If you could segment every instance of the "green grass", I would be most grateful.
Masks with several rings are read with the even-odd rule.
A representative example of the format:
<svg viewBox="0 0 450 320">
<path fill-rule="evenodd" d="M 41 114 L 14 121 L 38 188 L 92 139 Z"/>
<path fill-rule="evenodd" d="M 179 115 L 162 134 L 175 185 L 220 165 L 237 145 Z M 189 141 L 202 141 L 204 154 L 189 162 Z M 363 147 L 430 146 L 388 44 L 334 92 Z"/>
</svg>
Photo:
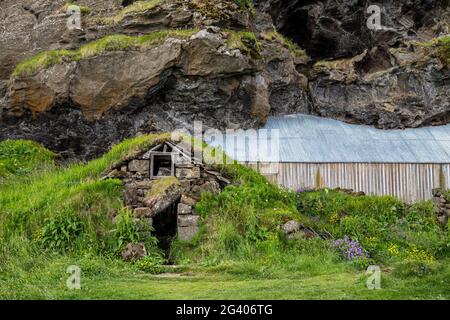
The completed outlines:
<svg viewBox="0 0 450 320">
<path fill-rule="evenodd" d="M 65 62 L 77 61 L 102 54 L 106 52 L 113 51 L 135 50 L 143 48 L 148 48 L 162 43 L 169 37 L 181 38 L 186 39 L 198 31 L 194 29 L 187 29 L 185 30 L 167 30 L 157 31 L 141 36 L 113 35 L 108 36 L 84 45 L 75 50 L 55 50 L 42 52 L 18 64 L 12 73 L 12 77 L 28 76 L 53 65 Z"/>
<path fill-rule="evenodd" d="M 282 35 L 282 34 L 275 30 L 275 31 L 265 34 L 270 38 L 274 38 L 279 40 L 285 47 L 289 49 L 293 57 L 299 57 L 304 59 L 308 59 L 308 56 L 305 50 L 303 49 L 296 43 L 292 40 Z"/>
<path fill-rule="evenodd" d="M 430 41 L 425 43 L 418 43 L 420 46 L 431 49 L 435 52 L 436 56 L 441 60 L 444 65 L 450 66 L 450 36 L 444 36 L 446 37 L 441 37 Z"/>
<path fill-rule="evenodd" d="M 201 215 L 201 231 L 192 242 L 175 241 L 169 254 L 182 274 L 151 275 L 168 269 L 162 265 L 161 255 L 157 251 L 155 237 L 144 238 L 131 212 L 123 208 L 123 188 L 120 181 L 99 179 L 112 167 L 169 138 L 167 134 L 140 137 L 124 141 L 102 157 L 87 163 L 76 163 L 59 166 L 42 160 L 43 156 L 33 156 L 28 175 L 14 175 L 0 184 L 0 298 L 9 299 L 225 299 L 425 299 L 450 299 L 448 280 L 450 274 L 448 229 L 436 225 L 433 209 L 428 202 L 407 206 L 394 198 L 368 196 L 358 197 L 333 190 L 323 190 L 297 193 L 277 187 L 253 170 L 237 164 L 215 166 L 220 172 L 234 182 L 218 195 L 204 193 L 195 210 Z M 327 231 L 335 238 L 347 236 L 360 241 L 363 247 L 371 253 L 371 259 L 363 262 L 345 259 L 330 241 L 319 238 L 287 240 L 280 228 L 285 222 L 294 219 L 321 232 Z M 139 262 L 127 263 L 121 261 L 118 253 L 129 241 L 134 242 L 145 241 L 151 255 Z M 366 288 L 364 271 L 368 263 L 381 265 L 383 271 L 382 290 L 371 291 Z M 66 288 L 66 268 L 71 265 L 79 265 L 82 271 L 82 291 L 71 291 Z M 27 141 L 8 142 L 4 152 L 11 158 L 22 158 L 22 153 L 13 150 L 30 149 Z M 114 214 L 119 216 L 116 224 L 111 223 Z M 43 154 L 51 154 L 32 143 Z M 212 156 L 220 156 L 220 150 L 216 150 Z"/>
<path fill-rule="evenodd" d="M 185 29 L 181 30 L 165 30 L 157 31 L 141 36 L 111 35 L 86 44 L 75 50 L 54 50 L 42 52 L 18 64 L 15 68 L 11 77 L 13 78 L 33 75 L 39 71 L 54 65 L 66 62 L 77 61 L 100 55 L 106 52 L 117 51 L 136 50 L 148 48 L 161 44 L 169 37 L 173 37 L 181 39 L 186 39 L 199 31 L 196 29 Z M 243 53 L 251 55 L 255 58 L 259 58 L 260 46 L 254 34 L 250 32 L 239 32 L 229 31 L 229 37 L 228 44 L 231 49 L 240 49 Z"/>
<path fill-rule="evenodd" d="M 46 219 L 62 216 L 78 216 L 86 226 L 86 239 L 78 240 L 97 241 L 108 224 L 107 219 L 113 213 L 122 205 L 122 194 L 120 181 L 114 180 L 99 180 L 103 173 L 115 163 L 129 154 L 167 138 L 167 135 L 150 135 L 128 140 L 117 146 L 104 156 L 86 164 L 82 163 L 71 164 L 66 167 L 49 166 L 43 170 L 38 170 L 22 178 L 10 179 L 0 187 L 0 238 L 7 239 L 11 237 L 25 237 L 29 239 L 39 236 L 38 232 L 44 225 Z"/>
<path fill-rule="evenodd" d="M 255 59 L 259 59 L 260 57 L 261 46 L 254 33 L 253 32 L 241 31 L 237 32 L 233 31 L 228 31 L 228 36 L 227 45 L 229 49 L 238 49 L 245 54 L 252 56 Z"/>
<path fill-rule="evenodd" d="M 355 240 L 359 240 L 363 246 L 377 262 L 393 262 L 407 260 L 427 260 L 423 262 L 432 262 L 437 257 L 450 257 L 450 236 L 447 227 L 442 228 L 438 223 L 435 209 L 431 201 L 421 202 L 409 206 L 392 197 L 367 196 L 355 196 L 332 190 L 311 192 L 303 192 L 298 194 L 298 210 L 305 214 L 303 222 L 316 230 L 329 232 L 336 238 L 347 236 Z M 319 221 L 312 221 L 309 217 L 317 217 Z"/>
<path fill-rule="evenodd" d="M 108 17 L 97 18 L 96 21 L 97 22 L 108 25 L 109 24 L 118 24 L 128 16 L 133 14 L 140 13 L 156 8 L 159 5 L 165 2 L 165 0 L 147 0 L 143 1 L 137 1 L 119 11 L 116 15 Z"/>
<path fill-rule="evenodd" d="M 0 299 L 182 299 L 316 299 L 450 299 L 450 291 L 447 284 L 450 274 L 449 263 L 447 269 L 438 274 L 421 277 L 399 278 L 388 271 L 382 272 L 381 290 L 368 290 L 366 286 L 367 277 L 364 273 L 351 270 L 345 270 L 309 275 L 294 273 L 286 273 L 280 276 L 262 277 L 254 277 L 243 274 L 232 274 L 198 268 L 186 271 L 180 274 L 168 274 L 157 276 L 136 272 L 131 266 L 119 261 L 102 259 L 92 256 L 78 257 L 63 257 L 48 259 L 41 258 L 37 266 L 29 270 L 18 272 L 14 277 L 0 276 Z M 82 268 L 81 290 L 70 290 L 66 288 L 67 275 L 66 270 L 69 265 L 78 265 Z"/>
<path fill-rule="evenodd" d="M 53 163 L 54 153 L 44 148 L 35 142 L 23 140 L 7 140 L 0 142 L 0 184 L 2 179 L 13 175 L 17 176 L 21 176 L 29 173 L 39 166 Z"/>
</svg>

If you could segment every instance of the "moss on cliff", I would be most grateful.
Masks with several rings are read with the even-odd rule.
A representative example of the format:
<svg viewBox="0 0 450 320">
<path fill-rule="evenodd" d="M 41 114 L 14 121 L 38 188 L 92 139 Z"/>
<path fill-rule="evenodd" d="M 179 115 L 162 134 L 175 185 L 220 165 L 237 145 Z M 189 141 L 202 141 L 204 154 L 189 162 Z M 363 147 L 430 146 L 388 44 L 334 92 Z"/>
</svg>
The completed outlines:
<svg viewBox="0 0 450 320">
<path fill-rule="evenodd" d="M 116 24 L 121 22 L 126 16 L 151 10 L 155 8 L 159 5 L 165 2 L 167 0 L 148 0 L 144 1 L 137 1 L 119 11 L 116 15 L 107 17 L 97 18 L 95 21 L 101 24 Z"/>
<path fill-rule="evenodd" d="M 165 30 L 157 31 L 141 36 L 129 36 L 120 34 L 108 36 L 84 45 L 75 50 L 54 50 L 42 52 L 18 64 L 15 68 L 12 74 L 12 78 L 32 75 L 41 70 L 52 66 L 58 64 L 76 61 L 100 55 L 106 52 L 115 51 L 138 50 L 144 48 L 149 48 L 163 43 L 167 38 L 171 37 L 181 39 L 187 39 L 199 31 L 198 29 L 186 29 L 180 30 Z M 227 44 L 230 49 L 238 49 L 255 59 L 260 59 L 260 45 L 254 33 L 250 32 L 244 32 L 228 31 L 228 39 Z"/>
<path fill-rule="evenodd" d="M 82 46 L 75 50 L 53 50 L 40 53 L 18 64 L 13 72 L 12 77 L 28 76 L 53 65 L 65 62 L 77 61 L 94 56 L 96 56 L 108 51 L 116 51 L 133 50 L 142 48 L 146 48 L 163 43 L 167 38 L 172 37 L 184 39 L 189 37 L 199 30 L 189 29 L 187 30 L 166 30 L 158 31 L 142 36 L 110 35 Z"/>
<path fill-rule="evenodd" d="M 66 11 L 71 5 L 79 6 L 81 14 L 86 15 L 90 14 L 92 11 L 93 10 L 89 7 L 84 5 L 81 5 L 77 3 L 72 0 L 67 0 L 65 5 L 64 7 Z"/>
<path fill-rule="evenodd" d="M 450 36 L 444 36 L 446 37 L 441 37 L 430 41 L 425 43 L 418 43 L 420 46 L 431 49 L 433 54 L 437 56 L 441 61 L 442 63 L 448 65 L 446 66 L 450 66 Z"/>
<path fill-rule="evenodd" d="M 239 31 L 241 32 L 228 31 L 228 35 L 227 46 L 231 49 L 238 49 L 245 54 L 249 55 L 255 59 L 259 59 L 261 50 L 259 41 L 257 40 L 256 36 L 253 32 Z"/>
<path fill-rule="evenodd" d="M 278 41 L 288 49 L 289 49 L 293 57 L 298 57 L 303 59 L 308 60 L 309 58 L 305 50 L 303 49 L 296 43 L 292 40 L 286 37 L 277 31 L 275 29 L 274 31 L 265 33 L 264 32 L 263 37 L 269 41 L 273 41 L 276 40 Z"/>
</svg>

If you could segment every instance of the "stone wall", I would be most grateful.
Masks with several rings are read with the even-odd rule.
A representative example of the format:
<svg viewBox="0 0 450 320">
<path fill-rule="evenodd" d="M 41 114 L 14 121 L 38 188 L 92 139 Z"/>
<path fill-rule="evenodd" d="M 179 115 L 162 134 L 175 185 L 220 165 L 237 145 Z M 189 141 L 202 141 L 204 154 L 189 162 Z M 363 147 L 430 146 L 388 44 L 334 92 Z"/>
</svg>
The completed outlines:
<svg viewBox="0 0 450 320">
<path fill-rule="evenodd" d="M 195 211 L 195 205 L 200 199 L 202 193 L 207 191 L 216 194 L 220 193 L 222 188 L 231 182 L 222 177 L 220 173 L 212 170 L 201 163 L 189 161 L 184 157 L 174 157 L 178 160 L 174 163 L 176 176 L 153 179 L 150 178 L 151 157 L 149 151 L 119 164 L 108 174 L 107 178 L 118 178 L 123 181 L 125 188 L 125 205 L 136 213 L 136 218 L 152 226 L 157 215 L 165 214 L 176 204 L 177 228 L 178 239 L 185 241 L 190 241 L 198 233 L 200 217 Z"/>
<path fill-rule="evenodd" d="M 441 189 L 433 189 L 433 202 L 435 205 L 437 209 L 438 213 L 438 218 L 439 222 L 443 225 L 447 224 L 450 217 L 450 202 L 445 196 Z"/>
</svg>

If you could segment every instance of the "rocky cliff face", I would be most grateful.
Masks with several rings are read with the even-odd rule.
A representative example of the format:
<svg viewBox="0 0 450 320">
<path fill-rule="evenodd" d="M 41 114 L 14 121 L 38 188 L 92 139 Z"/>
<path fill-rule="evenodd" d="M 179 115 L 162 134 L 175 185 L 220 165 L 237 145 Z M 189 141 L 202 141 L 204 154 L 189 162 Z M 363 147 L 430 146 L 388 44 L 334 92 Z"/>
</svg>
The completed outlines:
<svg viewBox="0 0 450 320">
<path fill-rule="evenodd" d="M 139 133 L 170 130 L 181 127 L 191 127 L 194 120 L 202 120 L 205 128 L 246 128 L 260 126 L 272 114 L 308 113 L 386 128 L 398 128 L 447 123 L 450 119 L 449 10 L 447 1 L 381 1 L 383 30 L 373 31 L 366 27 L 368 1 L 294 1 L 260 0 L 250 7 L 247 1 L 221 0 L 191 0 L 107 1 L 81 0 L 73 2 L 82 8 L 82 30 L 68 30 L 67 1 L 3 0 L 0 4 L 0 101 L 1 121 L 0 138 L 31 138 L 67 155 L 88 158 L 105 151 L 111 144 Z"/>
</svg>

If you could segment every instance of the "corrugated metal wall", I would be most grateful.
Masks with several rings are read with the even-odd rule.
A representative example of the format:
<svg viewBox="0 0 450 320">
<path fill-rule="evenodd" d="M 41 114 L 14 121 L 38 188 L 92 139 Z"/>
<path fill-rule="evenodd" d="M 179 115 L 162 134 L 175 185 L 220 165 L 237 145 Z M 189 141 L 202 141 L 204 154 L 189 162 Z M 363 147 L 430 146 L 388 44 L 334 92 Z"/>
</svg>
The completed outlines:
<svg viewBox="0 0 450 320">
<path fill-rule="evenodd" d="M 352 189 L 356 191 L 363 191 L 367 194 L 384 195 L 390 195 L 410 203 L 415 201 L 432 199 L 432 189 L 440 187 L 450 188 L 450 164 L 410 164 L 404 163 L 400 164 L 394 163 L 377 164 L 363 163 L 246 163 L 251 167 L 258 170 L 271 181 L 295 190 L 302 188 L 311 188 L 322 187 Z"/>
</svg>

